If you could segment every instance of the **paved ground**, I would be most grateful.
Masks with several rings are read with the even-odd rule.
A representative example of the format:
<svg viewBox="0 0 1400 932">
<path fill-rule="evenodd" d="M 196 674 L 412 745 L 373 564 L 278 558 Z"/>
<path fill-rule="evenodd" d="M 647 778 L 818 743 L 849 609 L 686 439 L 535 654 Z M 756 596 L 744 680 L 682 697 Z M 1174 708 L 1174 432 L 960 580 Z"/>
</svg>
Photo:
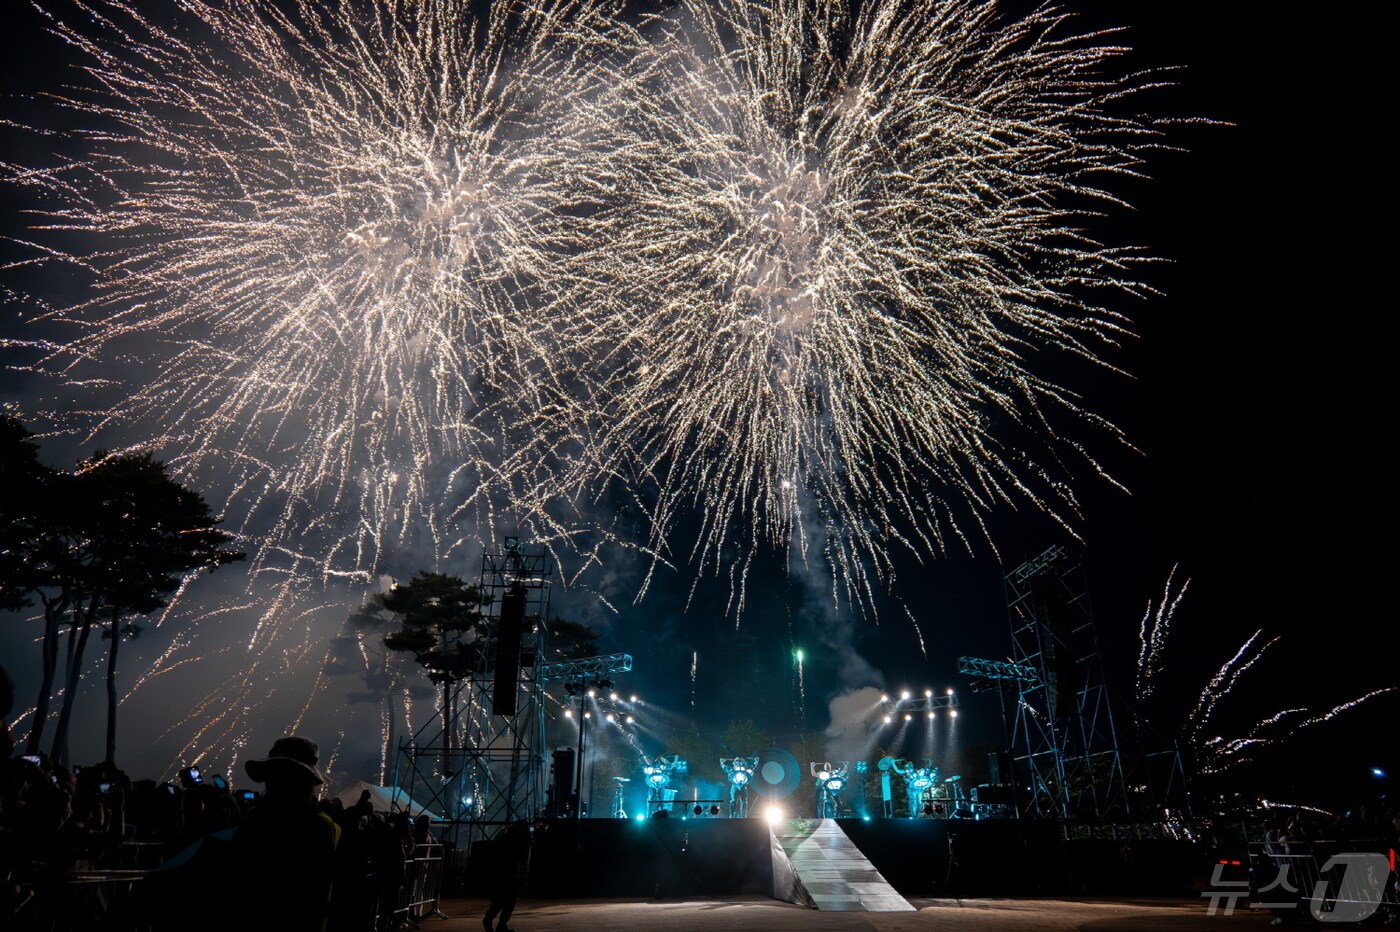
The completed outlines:
<svg viewBox="0 0 1400 932">
<path fill-rule="evenodd" d="M 1270 917 L 1237 909 L 1232 916 L 1208 915 L 1206 901 L 1185 899 L 992 899 L 944 900 L 910 899 L 917 913 L 823 913 L 768 899 L 734 897 L 709 900 L 521 900 L 510 925 L 518 932 L 550 932 L 554 930 L 597 930 L 601 932 L 722 932 L 801 930 L 938 930 L 942 932 L 1078 932 L 1240 932 L 1269 928 Z M 487 903 L 483 900 L 455 899 L 442 903 L 449 920 L 424 920 L 422 932 L 478 932 Z"/>
</svg>

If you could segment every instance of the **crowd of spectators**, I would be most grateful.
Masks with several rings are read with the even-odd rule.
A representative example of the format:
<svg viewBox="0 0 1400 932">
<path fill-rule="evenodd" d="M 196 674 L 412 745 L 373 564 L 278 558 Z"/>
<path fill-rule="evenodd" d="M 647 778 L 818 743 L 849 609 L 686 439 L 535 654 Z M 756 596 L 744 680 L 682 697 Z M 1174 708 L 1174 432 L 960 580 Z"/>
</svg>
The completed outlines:
<svg viewBox="0 0 1400 932">
<path fill-rule="evenodd" d="M 224 779 L 183 774 L 178 781 L 133 780 L 111 764 L 66 768 L 43 756 L 17 756 L 0 761 L 0 913 L 17 921 L 15 928 L 49 926 L 56 914 L 81 909 L 114 914 L 83 917 L 83 927 L 186 927 L 190 908 L 218 922 L 220 898 L 237 904 L 249 891 L 237 889 L 242 853 L 235 840 L 255 809 L 269 810 L 261 788 L 237 788 Z M 323 867 L 334 879 L 325 927 L 333 932 L 373 932 L 415 917 L 393 912 L 405 884 L 411 882 L 415 857 L 435 843 L 426 817 L 414 824 L 406 812 L 378 812 L 368 791 L 348 807 L 336 799 L 307 802 L 334 830 Z M 101 896 L 75 895 L 76 885 L 85 882 Z M 306 865 L 296 879 L 301 883 L 316 865 Z"/>
</svg>

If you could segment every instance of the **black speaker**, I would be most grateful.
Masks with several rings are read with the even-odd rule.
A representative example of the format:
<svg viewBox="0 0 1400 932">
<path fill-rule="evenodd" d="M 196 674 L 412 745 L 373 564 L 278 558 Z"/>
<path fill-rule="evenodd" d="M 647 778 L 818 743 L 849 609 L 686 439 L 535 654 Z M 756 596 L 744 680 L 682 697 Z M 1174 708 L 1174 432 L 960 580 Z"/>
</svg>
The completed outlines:
<svg viewBox="0 0 1400 932">
<path fill-rule="evenodd" d="M 527 591 L 522 586 L 516 585 L 509 588 L 502 597 L 495 657 L 492 702 L 493 713 L 510 717 L 516 714 L 521 642 L 524 631 L 524 614 Z"/>
<path fill-rule="evenodd" d="M 552 816 L 559 817 L 570 813 L 573 795 L 575 750 L 571 748 L 558 748 L 553 751 L 549 788 L 549 804 L 547 808 Z"/>
<path fill-rule="evenodd" d="M 1012 782 L 1013 778 L 1010 754 L 1004 751 L 995 751 L 988 754 L 989 780 L 990 784 L 1004 784 Z"/>
</svg>

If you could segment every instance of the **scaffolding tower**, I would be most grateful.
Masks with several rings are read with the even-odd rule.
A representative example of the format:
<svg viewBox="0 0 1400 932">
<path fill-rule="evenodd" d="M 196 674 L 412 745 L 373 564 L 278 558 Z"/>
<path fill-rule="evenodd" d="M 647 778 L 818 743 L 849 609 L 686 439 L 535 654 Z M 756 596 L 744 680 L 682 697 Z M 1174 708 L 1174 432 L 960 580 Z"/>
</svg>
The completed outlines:
<svg viewBox="0 0 1400 932">
<path fill-rule="evenodd" d="M 1022 798 L 1023 814 L 1047 818 L 1099 820 L 1129 815 L 1124 772 L 1090 604 L 1084 582 L 1082 563 L 1057 545 L 1006 574 L 1005 585 L 1013 652 L 1010 666 L 997 679 L 1014 681 L 1018 692 L 1011 743 L 1017 777 L 1030 791 Z"/>
<path fill-rule="evenodd" d="M 553 566 L 547 552 L 526 553 L 517 538 L 507 537 L 501 551 L 484 553 L 478 584 L 482 615 L 475 631 L 479 647 L 475 669 L 448 689 L 445 710 L 400 747 L 398 782 L 414 800 L 437 812 L 452 826 L 453 841 L 465 847 L 478 837 L 490 837 L 498 827 L 515 820 L 531 820 L 539 816 L 543 793 L 545 743 L 542 664 L 548 636 L 547 622 Z"/>
</svg>

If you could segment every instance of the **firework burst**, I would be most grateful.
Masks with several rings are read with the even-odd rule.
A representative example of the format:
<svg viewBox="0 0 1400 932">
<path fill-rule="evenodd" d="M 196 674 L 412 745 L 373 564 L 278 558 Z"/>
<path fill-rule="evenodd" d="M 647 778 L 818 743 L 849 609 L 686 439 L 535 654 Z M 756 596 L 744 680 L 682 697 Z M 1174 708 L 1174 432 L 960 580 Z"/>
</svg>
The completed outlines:
<svg viewBox="0 0 1400 932">
<path fill-rule="evenodd" d="M 1138 173 L 1140 152 L 1157 140 L 1155 123 L 1113 115 L 1118 100 L 1149 81 L 1109 75 L 1119 49 L 1100 35 L 1076 35 L 1053 8 L 1008 22 L 987 2 L 776 0 L 770 3 L 696 1 L 652 26 L 646 77 L 633 83 L 612 178 L 615 208 L 594 218 L 606 250 L 593 257 L 626 292 L 615 313 L 593 316 L 599 344 L 617 347 L 590 474 L 637 477 L 657 488 L 653 544 L 661 551 L 676 514 L 695 506 L 702 518 L 693 553 L 702 569 L 741 562 L 762 543 L 790 547 L 808 559 L 812 529 L 849 596 L 869 594 L 870 574 L 888 573 L 892 548 L 936 554 L 997 505 L 1027 501 L 1062 519 L 1077 511 L 1073 493 L 1011 440 L 1017 427 L 1053 435 L 1052 420 L 1066 415 L 1114 431 L 1036 369 L 1036 355 L 1064 351 L 1091 360 L 1125 333 L 1125 319 L 1097 296 L 1142 293 L 1132 274 L 1137 253 L 1096 243 L 1083 229 L 1095 208 L 1118 201 L 1105 187 L 1113 177 Z"/>
<path fill-rule="evenodd" d="M 60 252 L 44 245 L 39 261 L 80 266 L 95 277 L 95 297 L 47 316 L 73 326 L 76 336 L 46 345 L 38 369 L 78 380 L 122 357 L 132 362 L 119 404 L 99 412 L 98 427 L 123 425 L 127 436 L 147 437 L 206 488 L 225 489 L 245 526 L 265 542 L 254 569 L 275 565 L 295 575 L 371 573 L 394 547 L 412 547 L 440 561 L 460 542 L 452 521 L 474 503 L 490 540 L 496 506 L 528 512 L 548 416 L 559 404 L 550 362 L 559 354 L 578 233 L 565 214 L 578 206 L 576 125 L 600 90 L 601 64 L 620 31 L 589 2 L 496 3 L 482 20 L 465 0 L 376 4 L 299 2 L 292 9 L 258 0 L 183 3 L 173 23 L 144 19 L 140 6 L 117 1 L 77 5 L 101 30 L 54 21 L 53 30 L 85 56 L 89 85 L 61 99 L 91 121 L 78 135 L 79 154 L 48 170 L 5 166 L 14 181 L 39 189 L 50 207 L 40 225 L 80 246 Z"/>
</svg>

